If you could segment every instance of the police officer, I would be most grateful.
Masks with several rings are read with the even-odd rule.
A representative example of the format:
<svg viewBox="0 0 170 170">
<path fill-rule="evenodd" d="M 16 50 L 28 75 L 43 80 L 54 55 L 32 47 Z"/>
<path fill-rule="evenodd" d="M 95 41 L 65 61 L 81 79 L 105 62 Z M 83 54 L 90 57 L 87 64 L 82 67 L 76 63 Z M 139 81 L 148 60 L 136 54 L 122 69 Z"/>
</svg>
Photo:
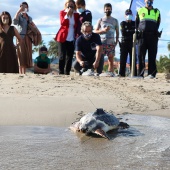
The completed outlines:
<svg viewBox="0 0 170 170">
<path fill-rule="evenodd" d="M 156 63 L 157 48 L 158 42 L 158 30 L 160 23 L 161 18 L 160 16 L 160 12 L 157 8 L 153 8 L 153 0 L 144 0 L 145 2 L 145 7 L 140 8 L 137 13 L 136 20 L 136 28 L 137 28 L 139 32 L 138 35 L 138 48 L 139 66 L 139 70 L 140 76 L 144 76 L 145 66 L 145 58 L 146 52 L 148 49 L 148 78 L 153 78 L 155 77 L 157 72 Z"/>
<path fill-rule="evenodd" d="M 120 29 L 122 36 L 120 46 L 120 65 L 119 76 L 124 77 L 125 77 L 126 67 L 127 57 L 129 53 L 130 61 L 130 66 L 131 68 L 132 58 L 132 53 L 133 39 L 133 35 L 135 32 L 135 22 L 133 21 L 132 20 L 133 15 L 131 10 L 129 9 L 128 8 L 125 12 L 125 15 L 126 21 L 122 21 L 120 24 Z M 137 71 L 136 72 L 136 67 L 135 70 L 135 75 Z"/>
</svg>

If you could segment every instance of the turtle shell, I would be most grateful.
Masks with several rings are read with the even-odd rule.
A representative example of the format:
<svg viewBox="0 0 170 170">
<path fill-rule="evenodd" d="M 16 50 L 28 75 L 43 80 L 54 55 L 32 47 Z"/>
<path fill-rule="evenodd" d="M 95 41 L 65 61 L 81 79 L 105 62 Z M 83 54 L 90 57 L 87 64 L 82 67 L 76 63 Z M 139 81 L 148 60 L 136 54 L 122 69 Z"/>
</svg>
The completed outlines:
<svg viewBox="0 0 170 170">
<path fill-rule="evenodd" d="M 109 126 L 118 126 L 119 124 L 119 120 L 112 114 L 106 112 L 102 109 L 98 109 L 91 115 L 97 120 L 99 120 L 104 123 L 108 125 Z"/>
</svg>

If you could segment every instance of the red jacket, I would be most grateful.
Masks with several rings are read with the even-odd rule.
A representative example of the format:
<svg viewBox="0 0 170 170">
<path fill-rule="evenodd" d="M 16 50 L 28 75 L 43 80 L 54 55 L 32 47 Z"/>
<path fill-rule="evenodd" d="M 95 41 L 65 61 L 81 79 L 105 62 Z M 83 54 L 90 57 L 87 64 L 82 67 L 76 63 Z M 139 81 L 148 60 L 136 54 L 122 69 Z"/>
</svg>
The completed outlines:
<svg viewBox="0 0 170 170">
<path fill-rule="evenodd" d="M 63 11 L 60 11 L 60 22 L 61 26 L 57 34 L 56 33 L 56 37 L 54 39 L 57 41 L 63 43 L 61 42 L 65 42 L 68 34 L 69 24 L 69 19 L 66 19 L 64 18 L 66 14 L 65 10 L 61 10 Z M 78 24 L 79 18 L 79 14 L 77 12 L 73 13 L 74 15 L 75 24 L 74 25 L 75 33 L 76 35 L 76 31 Z"/>
</svg>

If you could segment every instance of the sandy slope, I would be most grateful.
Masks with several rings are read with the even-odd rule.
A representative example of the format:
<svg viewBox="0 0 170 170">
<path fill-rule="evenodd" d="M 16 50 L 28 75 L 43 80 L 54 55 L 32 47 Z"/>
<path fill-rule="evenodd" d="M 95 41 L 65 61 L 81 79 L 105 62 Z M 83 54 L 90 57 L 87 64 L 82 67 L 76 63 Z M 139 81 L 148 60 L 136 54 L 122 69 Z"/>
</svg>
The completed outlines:
<svg viewBox="0 0 170 170">
<path fill-rule="evenodd" d="M 67 126 L 77 119 L 78 115 L 93 111 L 97 108 L 103 108 L 108 111 L 113 112 L 116 114 L 130 113 L 134 114 L 157 115 L 170 118 L 170 80 L 166 80 L 162 74 L 158 75 L 157 79 L 147 80 L 142 79 L 122 78 L 100 77 L 92 77 L 80 76 L 72 74 L 71 76 L 47 75 L 35 75 L 31 73 L 27 73 L 26 75 L 12 74 L 0 74 L 0 125 L 34 125 Z"/>
</svg>

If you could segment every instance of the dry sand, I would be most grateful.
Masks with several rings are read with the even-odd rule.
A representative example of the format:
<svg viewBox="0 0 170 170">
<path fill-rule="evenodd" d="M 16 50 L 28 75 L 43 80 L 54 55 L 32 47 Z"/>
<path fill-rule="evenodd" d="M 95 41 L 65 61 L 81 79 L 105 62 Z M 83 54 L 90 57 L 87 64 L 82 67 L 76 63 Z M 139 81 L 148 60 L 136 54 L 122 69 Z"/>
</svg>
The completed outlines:
<svg viewBox="0 0 170 170">
<path fill-rule="evenodd" d="M 111 169 L 118 170 L 156 170 L 169 170 L 170 164 L 170 139 L 169 135 L 170 131 L 169 125 L 170 121 L 170 80 L 165 80 L 164 75 L 158 75 L 157 79 L 148 80 L 127 78 L 99 77 L 89 77 L 74 75 L 69 76 L 49 75 L 34 75 L 32 72 L 25 75 L 13 74 L 0 74 L 0 149 L 1 153 L 0 162 L 0 169 L 3 170 L 11 169 L 16 170 L 61 170 L 69 169 L 96 170 L 100 169 L 105 170 Z M 131 126 L 128 130 L 121 129 L 116 133 L 109 134 L 112 140 L 109 141 L 103 138 L 87 136 L 79 133 L 75 134 L 68 130 L 68 126 L 79 118 L 84 114 L 88 112 L 93 112 L 97 108 L 102 108 L 113 113 Z"/>
<path fill-rule="evenodd" d="M 97 108 L 102 108 L 116 114 L 122 114 L 126 113 L 148 115 L 167 117 L 170 118 L 170 80 L 166 80 L 164 74 L 158 74 L 157 78 L 148 80 L 132 78 L 104 77 L 92 77 L 80 76 L 72 74 L 71 76 L 49 75 L 37 75 L 28 72 L 26 75 L 14 74 L 0 74 L 0 125 L 24 125 L 47 126 L 67 127 L 79 117 L 83 114 L 94 111 Z"/>
</svg>

